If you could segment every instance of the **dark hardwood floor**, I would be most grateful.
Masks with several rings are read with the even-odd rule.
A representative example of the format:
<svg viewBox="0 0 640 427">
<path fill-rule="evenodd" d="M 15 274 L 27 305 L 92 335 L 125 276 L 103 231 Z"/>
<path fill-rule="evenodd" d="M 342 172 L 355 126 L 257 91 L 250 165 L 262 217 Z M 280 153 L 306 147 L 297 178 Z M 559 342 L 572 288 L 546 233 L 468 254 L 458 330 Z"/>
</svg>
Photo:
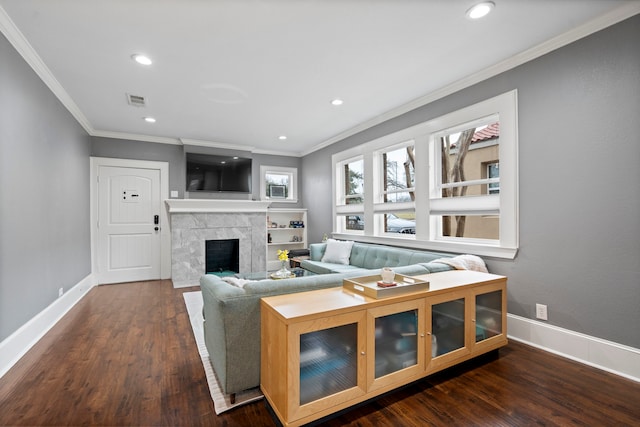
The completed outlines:
<svg viewBox="0 0 640 427">
<path fill-rule="evenodd" d="M 217 416 L 210 398 L 205 376 L 192 333 L 182 294 L 198 288 L 173 289 L 170 280 L 98 286 L 81 301 L 0 380 L 0 425 L 5 426 L 272 426 L 277 425 L 263 401 L 252 403 Z M 375 399 L 320 423 L 329 426 L 567 426 L 640 426 L 640 384 L 515 342 L 511 343 L 493 354 L 476 359 Z"/>
</svg>

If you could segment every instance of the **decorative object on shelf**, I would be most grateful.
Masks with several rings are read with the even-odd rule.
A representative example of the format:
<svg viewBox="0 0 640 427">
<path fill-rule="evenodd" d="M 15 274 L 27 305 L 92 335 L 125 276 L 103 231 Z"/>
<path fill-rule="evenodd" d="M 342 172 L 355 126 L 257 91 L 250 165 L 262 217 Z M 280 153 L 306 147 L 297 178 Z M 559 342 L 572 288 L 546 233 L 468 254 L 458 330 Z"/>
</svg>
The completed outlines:
<svg viewBox="0 0 640 427">
<path fill-rule="evenodd" d="M 322 238 L 322 242 L 327 242 L 328 238 L 328 235 L 325 233 L 324 233 Z"/>
<path fill-rule="evenodd" d="M 268 243 L 272 243 L 272 238 L 271 233 L 268 233 Z"/>
<path fill-rule="evenodd" d="M 277 252 L 278 258 L 281 263 L 281 269 L 271 275 L 274 278 L 287 278 L 291 277 L 292 273 L 287 269 L 289 251 L 285 249 L 286 250 L 278 250 Z"/>
<path fill-rule="evenodd" d="M 304 228 L 304 221 L 295 221 L 293 220 L 289 222 L 289 227 L 292 228 Z"/>
<path fill-rule="evenodd" d="M 395 272 L 389 267 L 383 267 L 381 271 L 382 282 L 385 284 L 393 284 L 395 277 Z"/>
</svg>

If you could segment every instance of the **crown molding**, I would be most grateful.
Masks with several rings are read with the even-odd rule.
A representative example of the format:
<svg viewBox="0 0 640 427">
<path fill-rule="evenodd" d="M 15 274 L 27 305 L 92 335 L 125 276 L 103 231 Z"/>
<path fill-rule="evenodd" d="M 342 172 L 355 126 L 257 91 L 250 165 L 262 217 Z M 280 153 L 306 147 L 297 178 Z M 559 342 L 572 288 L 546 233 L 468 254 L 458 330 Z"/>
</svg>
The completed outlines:
<svg viewBox="0 0 640 427">
<path fill-rule="evenodd" d="M 179 138 L 180 142 L 184 145 L 188 145 L 197 146 L 217 148 L 253 152 L 255 147 L 246 145 L 227 143 L 211 141 L 191 139 L 185 138 Z"/>
<path fill-rule="evenodd" d="M 271 155 L 280 156 L 297 157 L 301 157 L 304 155 L 300 152 L 288 152 L 276 150 L 275 150 L 256 149 L 252 152 L 256 154 Z"/>
<path fill-rule="evenodd" d="M 294 153 L 286 153 L 276 150 L 256 150 L 254 147 L 209 141 L 162 137 L 106 131 L 96 131 L 77 105 L 58 81 L 2 7 L 0 5 L 0 30 L 18 52 L 90 136 L 142 141 L 178 145 L 182 144 L 251 151 L 258 154 L 279 155 L 302 157 L 327 147 L 346 138 L 435 101 L 458 91 L 507 71 L 550 52 L 640 13 L 640 1 L 634 1 L 625 4 L 572 30 L 476 73 L 470 75 L 440 89 L 420 97 L 336 135 L 307 150 Z"/>
<path fill-rule="evenodd" d="M 179 139 L 174 138 L 130 133 L 119 132 L 98 130 L 94 130 L 91 136 L 109 138 L 114 139 L 133 140 L 137 141 L 158 143 L 165 144 L 178 145 L 182 145 Z"/>
<path fill-rule="evenodd" d="M 530 61 L 548 53 L 615 24 L 640 13 L 640 1 L 634 1 L 623 5 L 582 25 L 533 47 L 485 69 L 470 75 L 442 88 L 413 100 L 334 136 L 301 153 L 304 156 L 320 150 L 365 130 L 440 99 Z"/>
<path fill-rule="evenodd" d="M 0 30 L 16 50 L 59 100 L 73 116 L 89 135 L 93 135 L 94 130 L 90 122 L 73 100 L 54 76 L 47 66 L 8 15 L 4 9 L 0 6 Z"/>
</svg>

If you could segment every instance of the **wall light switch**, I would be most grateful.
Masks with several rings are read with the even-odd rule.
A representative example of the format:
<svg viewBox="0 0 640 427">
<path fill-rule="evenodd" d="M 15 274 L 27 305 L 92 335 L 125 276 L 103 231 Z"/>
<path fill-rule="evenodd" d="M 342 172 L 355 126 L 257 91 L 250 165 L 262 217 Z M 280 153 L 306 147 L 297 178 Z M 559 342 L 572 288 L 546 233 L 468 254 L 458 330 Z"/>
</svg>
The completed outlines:
<svg viewBox="0 0 640 427">
<path fill-rule="evenodd" d="M 179 193 L 175 190 L 171 190 L 170 193 L 170 197 L 173 198 L 177 198 Z"/>
</svg>

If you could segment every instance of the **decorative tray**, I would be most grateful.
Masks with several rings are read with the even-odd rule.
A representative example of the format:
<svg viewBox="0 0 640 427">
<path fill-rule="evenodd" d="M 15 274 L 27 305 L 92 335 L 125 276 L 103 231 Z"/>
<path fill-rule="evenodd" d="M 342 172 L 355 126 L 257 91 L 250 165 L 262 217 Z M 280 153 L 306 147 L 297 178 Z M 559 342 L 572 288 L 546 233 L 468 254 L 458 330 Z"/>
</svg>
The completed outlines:
<svg viewBox="0 0 640 427">
<path fill-rule="evenodd" d="M 381 275 L 375 275 L 343 279 L 343 287 L 353 292 L 377 299 L 409 293 L 429 290 L 429 282 L 400 274 L 396 273 L 392 284 L 383 283 Z"/>
</svg>

